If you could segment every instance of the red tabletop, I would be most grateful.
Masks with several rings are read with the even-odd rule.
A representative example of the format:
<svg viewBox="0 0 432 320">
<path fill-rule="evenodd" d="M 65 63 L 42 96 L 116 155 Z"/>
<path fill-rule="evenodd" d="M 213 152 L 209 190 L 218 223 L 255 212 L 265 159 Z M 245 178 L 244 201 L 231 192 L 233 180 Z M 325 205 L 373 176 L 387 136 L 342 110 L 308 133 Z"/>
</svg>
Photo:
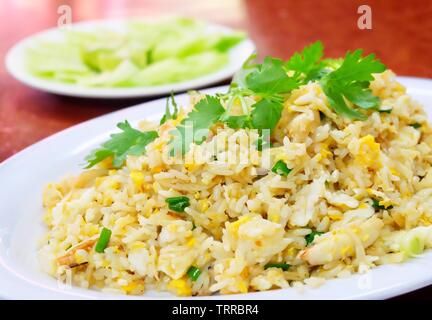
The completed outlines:
<svg viewBox="0 0 432 320">
<path fill-rule="evenodd" d="M 56 26 L 59 15 L 57 11 L 60 5 L 69 5 L 72 10 L 72 21 L 77 21 L 93 19 L 128 17 L 152 17 L 169 14 L 181 14 L 247 30 L 256 44 L 261 56 L 269 54 L 285 58 L 305 45 L 319 39 L 323 41 L 328 56 L 341 56 L 349 49 L 363 48 L 367 52 L 375 52 L 384 63 L 399 74 L 432 78 L 432 0 L 371 0 L 367 1 L 349 0 L 320 1 L 316 0 L 287 0 L 283 1 L 253 0 L 195 0 L 77 0 L 73 1 L 37 0 L 0 0 L 0 59 L 3 60 L 8 49 L 19 40 L 38 31 Z M 141 102 L 147 99 L 121 100 L 104 100 L 71 98 L 54 95 L 29 88 L 19 83 L 7 74 L 3 62 L 0 66 L 0 161 L 41 139 L 63 129 L 83 121 L 114 110 Z M 359 30 L 357 22 L 360 15 L 357 11 L 359 6 L 366 3 L 372 8 L 372 29 Z M 405 296 L 401 298 L 432 298 L 432 288 L 427 288 Z"/>
</svg>

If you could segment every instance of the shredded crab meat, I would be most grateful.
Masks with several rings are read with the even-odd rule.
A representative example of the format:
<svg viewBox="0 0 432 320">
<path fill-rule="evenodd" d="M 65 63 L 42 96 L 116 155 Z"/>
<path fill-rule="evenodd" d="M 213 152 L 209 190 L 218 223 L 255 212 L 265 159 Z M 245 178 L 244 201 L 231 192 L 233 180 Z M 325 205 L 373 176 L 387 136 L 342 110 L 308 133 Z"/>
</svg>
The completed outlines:
<svg viewBox="0 0 432 320">
<path fill-rule="evenodd" d="M 316 238 L 313 245 L 303 250 L 299 253 L 299 257 L 311 265 L 323 265 L 338 260 L 356 255 L 360 260 L 364 254 L 364 249 L 370 246 L 377 239 L 384 224 L 383 224 L 382 220 L 376 217 L 372 217 L 357 226 L 353 224 L 346 227 L 334 230 L 325 235 Z"/>
<path fill-rule="evenodd" d="M 66 265 L 70 267 L 73 267 L 79 265 L 76 261 L 74 256 L 77 251 L 82 249 L 83 250 L 89 250 L 93 247 L 96 242 L 96 239 L 88 239 L 69 249 L 66 253 L 66 254 L 58 258 L 57 259 L 58 264 L 61 265 Z"/>
</svg>

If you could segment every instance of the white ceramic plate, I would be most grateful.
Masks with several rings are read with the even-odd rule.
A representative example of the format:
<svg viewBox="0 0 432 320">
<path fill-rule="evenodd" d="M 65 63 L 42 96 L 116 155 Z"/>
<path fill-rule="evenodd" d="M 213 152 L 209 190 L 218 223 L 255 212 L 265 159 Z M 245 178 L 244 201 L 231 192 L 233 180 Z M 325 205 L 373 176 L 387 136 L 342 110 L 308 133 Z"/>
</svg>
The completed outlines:
<svg viewBox="0 0 432 320">
<path fill-rule="evenodd" d="M 34 88 L 57 94 L 79 97 L 98 98 L 127 98 L 153 96 L 168 94 L 172 91 L 177 92 L 207 86 L 222 81 L 231 77 L 237 70 L 241 68 L 242 64 L 255 49 L 253 42 L 247 38 L 229 51 L 229 61 L 227 65 L 215 72 L 187 81 L 164 85 L 126 88 L 92 88 L 69 84 L 59 83 L 36 77 L 27 70 L 25 62 L 25 49 L 37 39 L 42 38 L 55 41 L 62 38 L 63 34 L 59 28 L 55 28 L 38 33 L 19 42 L 9 50 L 6 56 L 5 63 L 7 69 L 11 75 L 21 82 Z M 76 23 L 71 26 L 72 29 L 83 30 L 91 30 L 97 27 L 108 28 L 112 30 L 120 31 L 124 29 L 125 20 L 98 20 Z M 213 32 L 232 33 L 234 30 L 224 26 L 213 24 L 206 24 L 206 32 L 213 33 Z"/>
<path fill-rule="evenodd" d="M 66 174 L 80 171 L 84 156 L 108 137 L 118 122 L 128 119 L 132 125 L 143 119 L 159 121 L 165 106 L 165 99 L 159 99 L 112 113 L 83 123 L 70 128 L 45 139 L 22 151 L 4 162 L 0 166 L 0 297 L 16 299 L 80 299 L 84 298 L 103 299 L 151 299 L 171 296 L 165 294 L 150 292 L 140 297 L 112 295 L 92 290 L 66 287 L 39 270 L 36 258 L 37 243 L 44 230 L 41 220 L 42 213 L 41 200 L 42 189 L 47 182 L 56 181 Z M 303 294 L 293 289 L 286 289 L 238 295 L 216 296 L 223 299 L 379 299 L 388 298 L 432 284 L 432 252 L 430 251 L 403 264 L 381 266 L 364 275 L 356 275 L 343 279 L 330 280 L 317 289 L 307 289 Z M 409 89 L 409 93 L 422 103 L 432 116 L 432 80 L 400 77 L 400 79 Z M 175 98 L 183 106 L 189 100 L 184 93 Z M 221 87 L 205 90 L 209 93 L 219 92 L 227 88 Z M 210 299 L 213 297 L 202 297 L 198 299 Z"/>
</svg>

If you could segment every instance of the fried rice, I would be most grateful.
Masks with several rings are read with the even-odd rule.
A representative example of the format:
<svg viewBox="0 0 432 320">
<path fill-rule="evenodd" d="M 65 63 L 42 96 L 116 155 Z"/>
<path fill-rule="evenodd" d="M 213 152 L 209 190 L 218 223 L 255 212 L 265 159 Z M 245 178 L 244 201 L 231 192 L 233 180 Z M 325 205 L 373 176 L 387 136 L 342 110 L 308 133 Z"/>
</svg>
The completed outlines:
<svg viewBox="0 0 432 320">
<path fill-rule="evenodd" d="M 220 124 L 213 126 L 209 138 L 200 145 L 193 145 L 187 155 L 199 152 L 205 155 L 183 163 L 167 163 L 162 151 L 170 141 L 170 132 L 185 114 L 160 126 L 143 121 L 139 129 L 155 128 L 160 136 L 147 146 L 145 156 L 128 156 L 124 167 L 111 170 L 106 160 L 97 167 L 48 185 L 43 193 L 44 221 L 48 230 L 41 242 L 39 260 L 44 270 L 58 279 L 85 288 L 99 289 L 105 292 L 140 295 L 150 290 L 167 291 L 180 296 L 244 293 L 308 285 L 317 286 L 326 280 L 365 271 L 382 264 L 399 263 L 432 246 L 432 130 L 422 106 L 411 99 L 390 70 L 375 76 L 369 87 L 381 101 L 380 109 L 392 108 L 391 113 L 370 110 L 366 121 L 354 121 L 336 116 L 318 82 L 311 82 L 295 90 L 285 101 L 281 119 L 271 136 L 272 148 L 260 151 L 255 148 L 242 148 L 242 143 L 258 139 L 258 134 L 246 129 L 235 130 Z M 166 198 L 182 195 L 189 198 L 190 204 L 182 214 L 168 209 Z M 102 254 L 92 249 L 104 226 L 112 231 L 110 242 Z M 281 159 L 293 170 L 286 177 L 271 171 L 272 165 Z M 195 281 L 186 275 L 192 265 L 202 272 Z M 191 108 L 200 98 L 200 94 L 191 96 Z M 249 161 L 239 161 L 242 152 L 247 152 Z M 268 267 L 278 263 L 288 264 L 289 268 Z M 316 234 L 312 241 L 306 240 L 312 231 Z M 220 146 L 217 156 L 213 152 L 215 145 Z M 269 158 L 267 162 L 261 160 L 266 152 Z"/>
</svg>

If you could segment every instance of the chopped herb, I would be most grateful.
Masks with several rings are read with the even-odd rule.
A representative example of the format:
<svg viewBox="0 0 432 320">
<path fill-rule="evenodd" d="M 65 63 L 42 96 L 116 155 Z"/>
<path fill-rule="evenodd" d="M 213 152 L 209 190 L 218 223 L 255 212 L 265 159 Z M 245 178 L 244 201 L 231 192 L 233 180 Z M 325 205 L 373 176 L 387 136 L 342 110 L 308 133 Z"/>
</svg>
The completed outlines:
<svg viewBox="0 0 432 320">
<path fill-rule="evenodd" d="M 101 232 L 98 240 L 95 247 L 95 251 L 99 253 L 103 253 L 108 244 L 109 243 L 112 232 L 111 230 L 104 227 Z"/>
<path fill-rule="evenodd" d="M 243 115 L 241 116 L 228 116 L 225 120 L 226 124 L 231 128 L 235 129 L 244 128 L 250 128 L 251 126 L 250 119 L 247 115 Z"/>
<path fill-rule="evenodd" d="M 193 109 L 171 133 L 172 135 L 170 155 L 185 154 L 189 149 L 191 143 L 200 144 L 207 139 L 210 129 L 217 123 L 223 123 L 234 129 L 258 129 L 261 133 L 265 130 L 274 131 L 282 115 L 284 100 L 291 91 L 309 82 L 318 80 L 333 110 L 338 114 L 352 119 L 365 120 L 367 115 L 363 110 L 373 109 L 382 112 L 390 113 L 391 109 L 378 110 L 379 98 L 373 95 L 369 87 L 375 73 L 382 73 L 387 68 L 372 54 L 362 57 L 362 50 L 347 52 L 344 59 L 323 59 L 323 44 L 318 40 L 286 61 L 266 56 L 261 64 L 256 62 L 256 54 L 252 54 L 235 76 L 228 92 L 211 96 L 207 95 L 197 103 Z M 113 157 L 113 167 L 122 167 L 127 155 L 141 155 L 148 144 L 158 137 L 155 131 L 143 132 L 133 129 L 127 121 L 117 125 L 124 132 L 114 135 L 98 149 L 93 151 L 86 159 L 88 169 L 106 158 Z M 160 122 L 161 125 L 168 120 L 177 118 L 179 110 L 172 94 L 167 100 L 165 113 Z M 234 115 L 230 112 L 236 102 L 240 102 L 242 113 Z M 279 168 L 280 163 L 277 168 L 281 175 L 287 175 L 291 169 Z M 233 38 L 220 43 L 221 49 L 237 39 Z M 261 150 L 269 145 L 257 140 L 257 149 Z M 325 114 L 320 111 L 320 120 L 325 119 Z M 414 128 L 419 128 L 421 124 L 412 124 Z"/>
<path fill-rule="evenodd" d="M 376 210 L 380 210 L 391 209 L 394 207 L 392 205 L 385 207 L 387 206 L 381 205 L 379 204 L 379 200 L 375 199 L 372 199 L 372 205 Z"/>
<path fill-rule="evenodd" d="M 285 63 L 285 67 L 289 70 L 294 71 L 295 73 L 294 77 L 298 79 L 302 84 L 306 84 L 308 81 L 313 80 L 319 79 L 323 74 L 324 63 L 321 60 L 323 53 L 323 47 L 322 42 L 318 41 L 305 47 L 301 53 L 294 53 L 289 60 Z"/>
<path fill-rule="evenodd" d="M 286 176 L 293 170 L 289 168 L 288 168 L 286 164 L 281 160 L 279 160 L 273 167 L 271 170 L 273 172 L 282 176 Z"/>
<path fill-rule="evenodd" d="M 289 77 L 285 69 L 284 68 L 283 61 L 279 59 L 266 56 L 262 64 L 258 65 L 252 72 L 248 74 L 245 80 L 248 89 L 263 97 L 269 97 L 278 94 L 287 93 L 300 86 L 300 82 L 294 77 Z"/>
<path fill-rule="evenodd" d="M 190 206 L 190 201 L 188 197 L 183 196 L 179 196 L 177 197 L 172 197 L 165 199 L 165 201 L 168 205 L 169 209 L 176 212 L 184 212 L 185 208 Z"/>
<path fill-rule="evenodd" d="M 256 147 L 258 151 L 262 151 L 265 149 L 270 148 L 272 147 L 272 143 L 270 142 L 270 138 L 268 134 L 261 134 L 256 141 Z"/>
<path fill-rule="evenodd" d="M 225 110 L 217 97 L 207 95 L 197 103 L 194 108 L 176 129 L 172 131 L 173 137 L 171 144 L 173 148 L 170 154 L 174 155 L 178 153 L 185 154 L 189 149 L 191 143 L 201 144 L 207 138 L 210 127 L 218 121 L 225 112 Z M 187 130 L 191 133 L 187 135 Z"/>
<path fill-rule="evenodd" d="M 371 54 L 362 58 L 362 50 L 358 49 L 353 52 L 347 52 L 344 60 L 340 67 L 334 71 L 329 73 L 321 79 L 321 84 L 331 106 L 336 113 L 351 119 L 365 120 L 367 117 L 365 114 L 350 107 L 346 101 L 348 101 L 357 106 L 363 109 L 367 109 L 376 108 L 379 103 L 379 98 L 373 95 L 371 91 L 368 87 L 371 80 L 373 80 L 373 73 L 380 73 L 386 70 L 385 65 L 375 59 L 375 55 Z"/>
<path fill-rule="evenodd" d="M 391 114 L 390 113 L 392 112 L 392 108 L 387 108 L 389 109 L 382 109 L 378 110 L 378 112 L 383 113 Z"/>
<path fill-rule="evenodd" d="M 308 245 L 312 243 L 314 241 L 315 237 L 320 235 L 324 234 L 324 232 L 314 231 L 311 232 L 311 233 L 305 236 L 306 244 Z"/>
<path fill-rule="evenodd" d="M 321 121 L 323 121 L 326 117 L 326 115 L 321 111 L 319 111 L 319 116 Z"/>
<path fill-rule="evenodd" d="M 195 230 L 196 228 L 196 226 L 193 220 L 192 223 L 192 230 Z"/>
<path fill-rule="evenodd" d="M 175 101 L 173 92 L 172 91 L 170 97 L 167 98 L 166 103 L 166 110 L 164 115 L 161 119 L 160 121 L 160 125 L 161 125 L 170 119 L 176 119 L 178 116 L 178 107 L 176 102 Z M 171 114 L 170 103 L 173 107 L 173 111 Z"/>
<path fill-rule="evenodd" d="M 249 74 L 256 69 L 258 65 L 256 62 L 257 54 L 254 52 L 249 56 L 243 64 L 241 69 L 237 71 L 233 77 L 233 79 L 231 85 L 230 84 L 231 89 L 238 88 L 245 88 L 246 86 L 245 80 L 248 75 Z"/>
<path fill-rule="evenodd" d="M 411 126 L 416 129 L 417 129 L 421 128 L 421 124 L 419 123 L 414 123 L 409 125 Z"/>
<path fill-rule="evenodd" d="M 263 129 L 268 129 L 272 132 L 280 119 L 283 108 L 282 103 L 273 101 L 267 99 L 263 99 L 258 102 L 254 104 L 254 108 L 251 114 L 253 128 L 262 130 Z"/>
<path fill-rule="evenodd" d="M 192 266 L 188 269 L 187 274 L 188 276 L 192 281 L 196 281 L 199 277 L 201 274 L 201 272 L 199 268 Z"/>
<path fill-rule="evenodd" d="M 290 264 L 282 263 L 269 263 L 264 266 L 264 269 L 273 268 L 279 268 L 283 270 L 283 271 L 287 271 L 291 266 Z"/>
<path fill-rule="evenodd" d="M 88 163 L 86 168 L 90 168 L 109 157 L 113 157 L 113 166 L 117 168 L 121 167 L 126 159 L 127 155 L 133 155 L 137 156 L 143 154 L 147 145 L 156 139 L 158 135 L 156 131 L 151 131 L 143 132 L 131 127 L 128 121 L 117 123 L 117 127 L 123 131 L 120 133 L 111 134 L 111 139 L 105 142 L 101 146 L 101 148 L 93 150 L 92 153 L 85 158 Z"/>
</svg>

